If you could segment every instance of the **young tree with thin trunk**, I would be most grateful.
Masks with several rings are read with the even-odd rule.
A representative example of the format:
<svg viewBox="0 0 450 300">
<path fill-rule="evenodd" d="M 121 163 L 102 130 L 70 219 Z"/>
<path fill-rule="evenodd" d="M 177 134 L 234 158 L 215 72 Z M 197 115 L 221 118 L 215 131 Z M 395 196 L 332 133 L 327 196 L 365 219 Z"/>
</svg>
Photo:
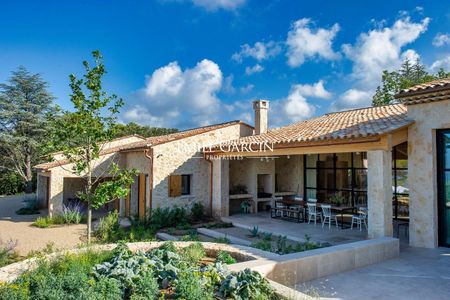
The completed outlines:
<svg viewBox="0 0 450 300">
<path fill-rule="evenodd" d="M 48 90 L 48 85 L 42 78 L 40 74 L 30 74 L 25 67 L 19 67 L 17 71 L 12 72 L 12 76 L 7 83 L 0 84 L 0 172 L 13 172 L 22 178 L 25 183 L 25 190 L 28 194 L 32 192 L 32 181 L 33 177 L 32 166 L 39 161 L 39 158 L 42 154 L 42 148 L 49 130 L 48 114 L 53 111 L 53 102 L 54 98 Z"/>
<path fill-rule="evenodd" d="M 128 188 L 136 174 L 136 170 L 130 170 L 120 171 L 114 161 L 104 160 L 103 149 L 112 139 L 114 135 L 114 126 L 119 109 L 123 104 L 123 100 L 114 95 L 109 96 L 103 89 L 102 78 L 106 72 L 102 60 L 102 56 L 99 51 L 92 51 L 96 66 L 91 67 L 87 61 L 82 62 L 86 72 L 83 78 L 77 78 L 74 74 L 70 75 L 70 87 L 72 91 L 70 99 L 74 106 L 74 112 L 64 112 L 63 116 L 54 117 L 54 130 L 51 136 L 51 142 L 54 148 L 61 150 L 63 155 L 70 163 L 71 167 L 69 171 L 85 180 L 85 187 L 83 192 L 79 194 L 80 199 L 87 203 L 87 230 L 88 244 L 91 239 L 91 231 L 92 209 L 96 209 L 109 202 L 124 196 L 128 193 Z M 108 172 L 112 179 L 108 181 L 103 181 L 104 177 Z"/>
</svg>

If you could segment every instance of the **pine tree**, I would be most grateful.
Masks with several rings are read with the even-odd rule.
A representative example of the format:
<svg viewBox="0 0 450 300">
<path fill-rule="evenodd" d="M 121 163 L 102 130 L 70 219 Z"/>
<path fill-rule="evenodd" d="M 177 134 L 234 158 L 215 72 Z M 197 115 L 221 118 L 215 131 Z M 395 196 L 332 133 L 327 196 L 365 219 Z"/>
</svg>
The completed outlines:
<svg viewBox="0 0 450 300">
<path fill-rule="evenodd" d="M 12 75 L 7 83 L 0 84 L 0 171 L 7 172 L 13 172 L 20 176 L 26 184 L 25 191 L 28 193 L 32 192 L 32 166 L 38 162 L 44 141 L 47 135 L 49 124 L 47 116 L 53 109 L 53 102 L 54 98 L 48 90 L 48 85 L 39 74 L 30 74 L 25 67 L 19 67 L 17 71 L 12 72 Z"/>
<path fill-rule="evenodd" d="M 440 79 L 449 77 L 450 73 L 441 68 L 436 75 L 428 73 L 425 66 L 421 62 L 419 58 L 413 63 L 407 59 L 402 64 L 399 70 L 390 72 L 386 70 L 383 71 L 382 78 L 382 84 L 378 86 L 373 97 L 372 106 L 380 106 L 395 103 L 395 99 L 394 96 L 402 90 L 418 84 L 429 82 L 436 79 Z"/>
</svg>

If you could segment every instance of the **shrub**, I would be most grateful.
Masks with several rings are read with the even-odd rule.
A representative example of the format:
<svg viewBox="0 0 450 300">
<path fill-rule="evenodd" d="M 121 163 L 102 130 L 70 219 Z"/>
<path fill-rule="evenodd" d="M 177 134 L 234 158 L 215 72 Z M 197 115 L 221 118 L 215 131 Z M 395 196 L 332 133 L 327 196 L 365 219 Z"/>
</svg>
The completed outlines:
<svg viewBox="0 0 450 300">
<path fill-rule="evenodd" d="M 0 195 L 8 195 L 17 194 L 25 191 L 25 183 L 21 177 L 15 173 L 13 172 L 7 171 L 5 172 L 1 172 L 0 175 Z"/>
<path fill-rule="evenodd" d="M 200 241 L 200 238 L 198 232 L 194 229 L 195 230 L 191 230 L 188 235 L 186 235 L 182 236 L 180 240 L 183 241 Z"/>
<path fill-rule="evenodd" d="M 1 285 L 0 283 L 0 299 L 17 300 L 26 300 L 30 299 L 29 295 L 28 290 L 26 286 L 15 284 L 5 285 Z"/>
<path fill-rule="evenodd" d="M 264 240 L 260 240 L 251 244 L 250 247 L 251 247 L 265 251 L 272 251 L 272 246 L 270 241 Z"/>
<path fill-rule="evenodd" d="M 213 241 L 211 242 L 215 243 L 226 244 L 230 244 L 231 242 L 226 236 L 225 237 L 221 237 L 213 239 Z"/>
<path fill-rule="evenodd" d="M 211 229 L 220 228 L 229 228 L 234 227 L 232 223 L 222 222 L 216 222 L 214 223 L 205 225 L 205 228 Z"/>
<path fill-rule="evenodd" d="M 223 298 L 227 299 L 231 296 L 232 298 L 237 300 L 252 299 L 268 299 L 273 298 L 274 292 L 267 280 L 262 277 L 258 272 L 252 271 L 250 269 L 246 269 L 237 273 L 228 275 L 226 279 L 222 283 L 219 290 Z"/>
<path fill-rule="evenodd" d="M 53 219 L 51 217 L 47 216 L 43 217 L 38 217 L 32 225 L 39 228 L 46 228 L 53 224 Z"/>
<path fill-rule="evenodd" d="M 102 300 L 106 299 L 111 300 L 123 300 L 123 294 L 120 287 L 120 283 L 116 279 L 103 277 L 97 281 L 89 280 L 92 284 L 88 291 L 88 295 L 87 299 L 92 300 Z"/>
<path fill-rule="evenodd" d="M 156 278 L 152 270 L 148 270 L 147 272 L 139 277 L 132 288 L 132 292 L 130 300 L 140 300 L 155 299 L 159 292 L 159 286 Z"/>
<path fill-rule="evenodd" d="M 15 249 L 17 245 L 17 241 L 15 241 L 15 242 L 11 239 L 5 242 L 1 239 L 0 240 L 0 267 L 10 264 L 18 260 L 18 254 Z M 2 298 L 0 297 L 0 299 L 4 299 Z"/>
<path fill-rule="evenodd" d="M 33 197 L 28 198 L 25 200 L 24 201 L 24 207 L 23 207 L 16 211 L 16 214 L 21 215 L 27 215 L 40 214 L 39 207 L 39 203 L 34 195 Z"/>
<path fill-rule="evenodd" d="M 196 202 L 192 205 L 191 210 L 191 216 L 194 222 L 195 221 L 201 221 L 205 218 L 204 209 L 204 205 L 200 202 Z"/>
<path fill-rule="evenodd" d="M 201 243 L 197 242 L 188 246 L 183 249 L 182 250 L 182 255 L 185 260 L 192 264 L 197 264 L 200 260 L 206 256 L 206 253 L 204 248 Z"/>
<path fill-rule="evenodd" d="M 176 292 L 178 297 L 182 299 L 190 300 L 207 299 L 213 299 L 213 293 L 210 289 L 206 289 L 201 283 L 200 278 L 189 272 L 182 272 L 179 277 L 176 284 Z"/>
<path fill-rule="evenodd" d="M 217 261 L 223 263 L 228 264 L 232 264 L 236 263 L 236 261 L 228 252 L 221 250 L 217 252 Z"/>
<path fill-rule="evenodd" d="M 99 219 L 99 225 L 96 233 L 99 239 L 104 242 L 113 241 L 115 236 L 117 233 L 120 227 L 119 218 L 119 213 L 116 211 L 112 211 L 114 212 L 109 212 L 107 216 Z"/>
<path fill-rule="evenodd" d="M 77 203 L 73 203 L 66 205 L 63 206 L 62 218 L 63 218 L 65 224 L 79 224 L 81 221 L 83 216 L 81 210 L 82 212 L 82 207 L 80 203 L 76 202 Z"/>
<path fill-rule="evenodd" d="M 189 219 L 185 209 L 178 207 L 174 207 L 173 209 L 167 208 L 157 208 L 153 210 L 150 219 L 150 223 L 154 225 L 159 228 L 175 227 L 178 224 L 188 224 Z"/>
</svg>

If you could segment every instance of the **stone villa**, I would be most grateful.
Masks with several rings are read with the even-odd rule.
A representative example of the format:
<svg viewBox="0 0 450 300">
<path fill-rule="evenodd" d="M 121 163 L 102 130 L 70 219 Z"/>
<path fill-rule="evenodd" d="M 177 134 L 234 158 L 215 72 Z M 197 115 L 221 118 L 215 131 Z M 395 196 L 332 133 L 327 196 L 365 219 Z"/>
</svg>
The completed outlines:
<svg viewBox="0 0 450 300">
<path fill-rule="evenodd" d="M 368 208 L 368 238 L 393 236 L 393 219 L 408 220 L 410 246 L 425 247 L 450 246 L 450 78 L 416 86 L 396 94 L 398 104 L 332 113 L 272 130 L 268 129 L 269 101 L 257 100 L 253 105 L 255 112 L 255 127 L 236 121 L 188 130 L 168 135 L 145 139 L 138 136 L 130 136 L 114 140 L 105 147 L 96 169 L 96 174 L 103 174 L 108 161 L 115 161 L 123 168 L 136 168 L 140 170 L 127 198 L 116 201 L 113 205 L 124 216 L 143 215 L 152 209 L 159 207 L 187 206 L 199 200 L 216 217 L 239 213 L 242 201 L 251 201 L 255 212 L 265 210 L 272 205 L 274 197 L 313 199 L 324 202 L 337 195 L 351 206 L 364 206 Z M 55 153 L 55 160 L 35 167 L 38 174 L 38 199 L 48 208 L 49 214 L 57 213 L 65 202 L 75 197 L 84 182 L 67 171 L 67 162 Z"/>
</svg>

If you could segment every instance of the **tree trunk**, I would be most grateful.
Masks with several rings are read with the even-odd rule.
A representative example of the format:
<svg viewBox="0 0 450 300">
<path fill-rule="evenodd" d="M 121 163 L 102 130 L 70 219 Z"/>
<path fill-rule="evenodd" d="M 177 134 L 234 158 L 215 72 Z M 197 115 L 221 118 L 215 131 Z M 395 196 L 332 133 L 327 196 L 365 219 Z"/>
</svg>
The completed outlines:
<svg viewBox="0 0 450 300">
<path fill-rule="evenodd" d="M 89 200 L 88 204 L 87 219 L 87 243 L 90 244 L 91 242 L 91 233 L 92 227 L 91 229 L 92 217 L 92 213 L 91 204 Z"/>
<path fill-rule="evenodd" d="M 26 178 L 25 193 L 31 193 L 33 192 L 32 179 L 32 171 L 31 160 L 31 156 L 32 155 L 28 154 L 26 156 L 26 168 L 25 172 Z"/>
</svg>

